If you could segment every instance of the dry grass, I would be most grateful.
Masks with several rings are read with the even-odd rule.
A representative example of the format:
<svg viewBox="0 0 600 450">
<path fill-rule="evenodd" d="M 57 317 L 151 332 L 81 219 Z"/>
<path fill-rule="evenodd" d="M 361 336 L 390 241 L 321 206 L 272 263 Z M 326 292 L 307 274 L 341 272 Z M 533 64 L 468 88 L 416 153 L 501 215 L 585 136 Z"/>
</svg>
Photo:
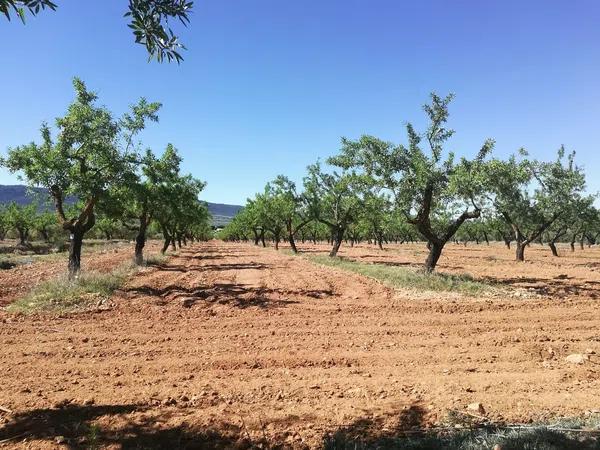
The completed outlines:
<svg viewBox="0 0 600 450">
<path fill-rule="evenodd" d="M 451 275 L 439 273 L 429 274 L 419 269 L 381 264 L 372 264 L 346 259 L 318 255 L 316 256 L 308 256 L 309 260 L 316 263 L 352 272 L 375 279 L 393 288 L 413 289 L 420 291 L 435 291 L 457 292 L 466 295 L 479 295 L 497 292 L 501 289 L 491 284 L 479 282 L 466 275 Z"/>
<path fill-rule="evenodd" d="M 126 264 L 109 273 L 88 272 L 83 274 L 76 280 L 71 281 L 64 276 L 44 282 L 37 286 L 28 294 L 24 297 L 15 301 L 6 308 L 10 312 L 28 314 L 42 312 L 74 312 L 89 309 L 98 305 L 104 300 L 109 298 L 115 290 L 122 286 L 126 279 L 134 269 L 130 264 Z"/>
</svg>

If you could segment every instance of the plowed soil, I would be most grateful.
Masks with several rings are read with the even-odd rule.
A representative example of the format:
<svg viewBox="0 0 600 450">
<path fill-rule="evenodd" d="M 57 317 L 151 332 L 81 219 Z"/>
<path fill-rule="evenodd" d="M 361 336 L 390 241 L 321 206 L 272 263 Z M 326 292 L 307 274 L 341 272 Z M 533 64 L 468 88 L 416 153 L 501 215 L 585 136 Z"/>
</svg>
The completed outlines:
<svg viewBox="0 0 600 450">
<path fill-rule="evenodd" d="M 532 297 L 474 298 L 432 292 L 413 296 L 410 291 L 394 291 L 374 280 L 317 265 L 303 258 L 250 245 L 216 242 L 189 245 L 163 264 L 139 270 L 113 299 L 114 307 L 107 311 L 60 316 L 15 316 L 0 312 L 0 448 L 246 448 L 259 443 L 295 448 L 319 448 L 325 435 L 341 430 L 349 434 L 390 433 L 444 422 L 449 410 L 463 411 L 471 402 L 481 402 L 490 421 L 522 422 L 581 414 L 599 408 L 600 368 L 600 306 L 598 299 L 600 250 L 565 250 L 561 258 L 552 258 L 547 249 L 537 246 L 528 249 L 528 262 L 516 265 L 513 253 L 499 245 L 449 246 L 438 267 L 443 272 L 464 273 L 533 292 Z M 366 245 L 342 249 L 342 256 L 389 264 L 418 264 L 424 259 L 423 245 L 390 246 L 385 252 Z M 589 360 L 579 366 L 564 361 L 570 353 L 589 353 Z M 303 246 L 307 252 L 326 252 L 326 246 Z M 34 265 L 27 267 L 36 277 Z"/>
</svg>

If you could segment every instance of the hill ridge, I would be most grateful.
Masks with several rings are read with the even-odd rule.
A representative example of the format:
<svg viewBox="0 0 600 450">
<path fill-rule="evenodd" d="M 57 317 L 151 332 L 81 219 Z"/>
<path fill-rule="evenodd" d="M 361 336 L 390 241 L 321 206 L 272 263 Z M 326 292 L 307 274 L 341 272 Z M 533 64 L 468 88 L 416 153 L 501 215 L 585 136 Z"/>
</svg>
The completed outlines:
<svg viewBox="0 0 600 450">
<path fill-rule="evenodd" d="M 31 203 L 36 195 L 44 197 L 48 195 L 44 188 L 31 188 L 25 185 L 6 185 L 0 184 L 0 204 L 14 202 L 18 204 L 23 205 Z M 243 206 L 220 203 L 205 202 L 213 218 L 213 225 L 218 226 L 224 225 L 232 219 Z M 72 197 L 67 199 L 67 203 L 74 202 L 76 198 Z M 33 190 L 33 196 L 31 193 Z"/>
</svg>

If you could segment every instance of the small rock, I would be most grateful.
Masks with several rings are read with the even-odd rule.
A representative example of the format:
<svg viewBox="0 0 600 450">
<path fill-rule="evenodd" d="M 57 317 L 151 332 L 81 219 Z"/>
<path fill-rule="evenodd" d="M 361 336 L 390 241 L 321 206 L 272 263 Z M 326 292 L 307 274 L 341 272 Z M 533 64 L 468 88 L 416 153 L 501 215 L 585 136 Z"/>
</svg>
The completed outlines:
<svg viewBox="0 0 600 450">
<path fill-rule="evenodd" d="M 83 339 L 82 337 L 82 342 L 85 343 L 89 342 L 89 338 L 88 337 L 84 337 Z"/>
<path fill-rule="evenodd" d="M 178 402 L 173 398 L 169 397 L 162 401 L 162 405 L 165 406 L 169 406 L 174 405 Z"/>
<path fill-rule="evenodd" d="M 89 406 L 90 405 L 94 405 L 95 403 L 95 399 L 91 398 L 90 398 L 83 400 L 83 405 Z"/>
<path fill-rule="evenodd" d="M 473 412 L 475 412 L 481 415 L 485 415 L 486 412 L 482 404 L 478 402 L 477 402 L 467 405 L 467 409 Z"/>
<path fill-rule="evenodd" d="M 195 299 L 193 298 L 187 298 L 182 300 L 181 305 L 182 307 L 189 308 L 193 306 L 195 302 Z"/>
<path fill-rule="evenodd" d="M 495 444 L 492 450 L 502 450 L 502 446 L 499 444 Z"/>
<path fill-rule="evenodd" d="M 590 355 L 592 355 L 596 353 L 593 349 L 589 348 L 585 350 L 585 354 Z"/>
<path fill-rule="evenodd" d="M 66 438 L 63 436 L 56 436 L 54 439 L 54 441 L 58 444 L 63 444 L 67 442 Z"/>
<path fill-rule="evenodd" d="M 589 358 L 586 354 L 570 354 L 564 359 L 568 362 L 572 364 L 578 364 L 580 365 L 585 363 Z"/>
</svg>

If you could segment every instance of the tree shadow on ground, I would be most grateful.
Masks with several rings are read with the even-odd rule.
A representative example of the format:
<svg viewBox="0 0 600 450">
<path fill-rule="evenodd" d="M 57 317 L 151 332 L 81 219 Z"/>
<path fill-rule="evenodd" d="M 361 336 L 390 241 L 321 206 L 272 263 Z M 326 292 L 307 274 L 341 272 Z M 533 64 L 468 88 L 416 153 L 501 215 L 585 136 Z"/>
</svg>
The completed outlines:
<svg viewBox="0 0 600 450">
<path fill-rule="evenodd" d="M 587 296 L 593 298 L 600 296 L 600 291 L 597 286 L 598 282 L 590 281 L 576 281 L 571 277 L 559 277 L 552 278 L 521 277 L 507 278 L 485 277 L 481 279 L 486 282 L 509 286 L 529 290 L 539 295 L 555 297 L 578 296 Z"/>
<path fill-rule="evenodd" d="M 158 288 L 149 286 L 126 287 L 124 291 L 130 293 L 134 293 L 152 297 L 157 297 L 159 304 L 164 305 L 174 301 L 184 301 L 187 308 L 198 304 L 220 304 L 229 305 L 243 309 L 248 307 L 271 308 L 278 308 L 299 303 L 299 300 L 290 300 L 290 298 L 301 296 L 319 299 L 328 297 L 334 294 L 331 289 L 314 290 L 306 289 L 299 290 L 259 287 L 238 283 L 225 283 L 221 282 L 204 287 L 189 288 L 173 284 Z"/>
<path fill-rule="evenodd" d="M 452 426 L 441 428 L 427 428 L 426 423 L 426 411 L 417 403 L 395 414 L 390 414 L 373 418 L 362 418 L 325 436 L 322 445 L 323 450 L 376 450 L 390 449 L 423 450 L 490 450 L 497 447 L 503 450 L 600 450 L 600 443 L 594 434 L 588 435 L 558 431 L 543 426 L 521 428 L 515 427 L 485 426 L 457 429 Z"/>
<path fill-rule="evenodd" d="M 196 271 L 216 271 L 239 270 L 246 270 L 250 269 L 259 270 L 265 270 L 271 268 L 272 266 L 266 264 L 256 263 L 233 263 L 211 264 L 193 264 L 193 265 L 182 263 L 177 264 L 169 263 L 171 264 L 159 263 L 151 263 L 147 266 L 156 267 L 159 271 L 172 272 L 180 272 L 182 273 Z M 193 257 L 192 259 L 203 259 Z M 209 260 L 213 258 L 205 258 Z"/>
<path fill-rule="evenodd" d="M 202 428 L 183 423 L 177 426 L 166 427 L 160 421 L 166 417 L 163 413 L 159 417 L 142 414 L 149 408 L 139 405 L 80 405 L 72 404 L 63 408 L 55 409 L 38 409 L 15 414 L 7 424 L 0 428 L 0 442 L 17 444 L 26 439 L 35 449 L 35 441 L 40 441 L 60 443 L 65 447 L 71 449 L 97 449 L 112 445 L 124 449 L 225 449 L 274 448 L 266 442 L 251 441 L 246 431 L 237 425 L 229 423 L 220 423 L 211 428 Z M 106 428 L 94 422 L 98 419 L 108 419 L 112 427 Z"/>
</svg>

